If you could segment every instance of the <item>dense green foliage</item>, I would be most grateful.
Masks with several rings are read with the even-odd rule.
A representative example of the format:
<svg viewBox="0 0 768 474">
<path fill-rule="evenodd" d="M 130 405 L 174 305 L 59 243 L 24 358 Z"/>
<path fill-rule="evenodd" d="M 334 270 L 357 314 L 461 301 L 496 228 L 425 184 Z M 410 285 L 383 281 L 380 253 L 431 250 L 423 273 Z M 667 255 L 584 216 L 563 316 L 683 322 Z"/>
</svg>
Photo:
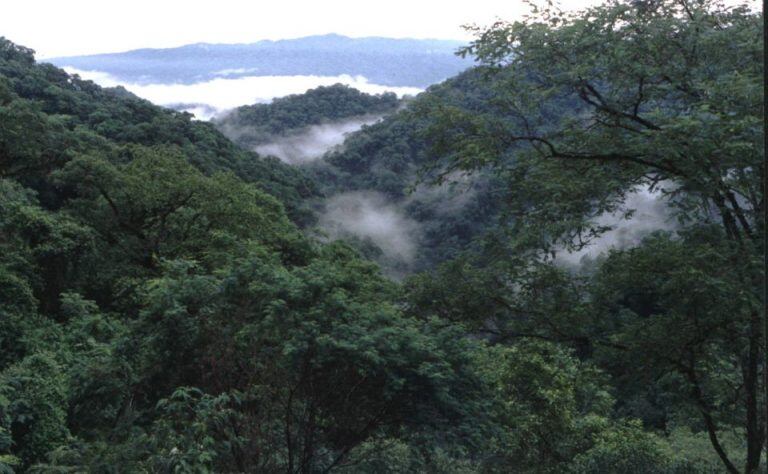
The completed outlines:
<svg viewBox="0 0 768 474">
<path fill-rule="evenodd" d="M 103 89 L 88 81 L 84 81 L 48 64 L 35 64 L 31 51 L 4 40 L 0 45 L 0 118 L 4 126 L 0 130 L 1 176 L 14 178 L 38 191 L 44 202 L 53 191 L 44 182 L 44 177 L 77 154 L 104 154 L 119 159 L 122 144 L 141 144 L 147 146 L 166 145 L 176 148 L 197 168 L 206 174 L 222 171 L 231 171 L 245 181 L 252 182 L 283 201 L 291 216 L 299 220 L 306 217 L 302 201 L 316 192 L 312 183 L 299 171 L 271 158 L 262 158 L 236 147 L 209 123 L 194 121 L 191 115 L 159 108 L 121 88 Z"/>
<path fill-rule="evenodd" d="M 764 270 L 765 208 L 762 184 L 765 178 L 762 15 L 709 2 L 663 1 L 631 4 L 615 1 L 575 15 L 548 8 L 519 23 L 500 23 L 478 33 L 477 39 L 466 51 L 483 61 L 494 94 L 480 113 L 469 113 L 438 100 L 427 101 L 419 112 L 436 120 L 430 133 L 436 169 L 445 174 L 463 170 L 485 170 L 503 178 L 511 195 L 506 207 L 509 216 L 485 255 L 451 263 L 441 272 L 444 278 L 424 277 L 414 282 L 415 313 L 430 307 L 453 320 L 469 323 L 501 340 L 536 338 L 567 344 L 611 375 L 619 414 L 641 419 L 646 427 L 669 433 L 682 427 L 707 437 L 726 472 L 759 471 L 766 427 Z M 655 189 L 679 222 L 677 231 L 650 236 L 637 248 L 619 249 L 571 274 L 557 267 L 552 255 L 580 248 L 606 230 L 599 217 L 607 213 L 632 213 L 626 197 L 637 189 Z M 728 445 L 731 432 L 742 438 L 739 446 Z"/>
<path fill-rule="evenodd" d="M 761 14 L 714 4 L 666 0 L 657 2 L 613 2 L 573 15 L 546 8 L 515 24 L 499 23 L 480 31 L 468 49 L 483 65 L 421 94 L 404 109 L 349 137 L 344 146 L 307 169 L 296 169 L 236 147 L 210 125 L 149 104 L 120 89 L 103 89 L 34 60 L 32 51 L 0 39 L 0 472 L 579 473 L 756 473 L 765 469 L 765 451 L 764 175 Z M 352 191 L 376 191 L 399 205 L 424 228 L 423 272 L 394 283 L 344 242 L 321 243 L 301 231 L 317 188 L 327 196 Z M 631 193 L 652 187 L 679 221 L 674 231 L 654 231 L 638 245 L 616 248 L 578 265 L 563 266 L 557 256 L 582 247 L 608 230 L 600 218 L 608 213 L 632 217 Z M 254 109 L 257 133 L 278 134 L 341 114 L 394 106 L 393 96 L 371 97 L 337 86 Z M 458 206 L 445 181 L 474 186 Z"/>
<path fill-rule="evenodd" d="M 0 460 L 4 470 L 115 472 L 292 471 L 314 472 L 345 464 L 358 446 L 371 447 L 384 440 L 426 439 L 413 463 L 439 448 L 446 450 L 486 429 L 476 424 L 487 403 L 473 357 L 479 346 L 463 338 L 460 329 L 403 315 L 395 303 L 397 288 L 342 244 L 321 246 L 301 235 L 278 200 L 259 189 L 278 190 L 302 176 L 291 169 L 237 149 L 210 126 L 151 105 L 122 92 L 105 90 L 45 65 L 35 65 L 30 51 L 3 40 L 0 66 L 3 101 L 1 106 L 0 255 Z"/>
</svg>

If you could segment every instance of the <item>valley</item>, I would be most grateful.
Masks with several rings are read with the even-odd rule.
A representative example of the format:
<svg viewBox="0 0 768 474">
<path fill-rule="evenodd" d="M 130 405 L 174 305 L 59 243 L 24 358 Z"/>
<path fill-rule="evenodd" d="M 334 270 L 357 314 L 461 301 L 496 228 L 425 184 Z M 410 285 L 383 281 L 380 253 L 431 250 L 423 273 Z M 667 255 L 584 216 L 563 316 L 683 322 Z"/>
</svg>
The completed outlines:
<svg viewBox="0 0 768 474">
<path fill-rule="evenodd" d="M 0 36 L 0 473 L 384 473 L 756 474 L 765 470 L 768 320 L 765 313 L 765 157 L 763 12 L 757 8 L 678 0 L 639 2 L 617 0 L 568 10 L 549 3 L 511 20 L 465 26 L 473 39 L 466 41 L 322 35 L 244 43 L 204 43 L 38 60 L 32 49 Z"/>
</svg>

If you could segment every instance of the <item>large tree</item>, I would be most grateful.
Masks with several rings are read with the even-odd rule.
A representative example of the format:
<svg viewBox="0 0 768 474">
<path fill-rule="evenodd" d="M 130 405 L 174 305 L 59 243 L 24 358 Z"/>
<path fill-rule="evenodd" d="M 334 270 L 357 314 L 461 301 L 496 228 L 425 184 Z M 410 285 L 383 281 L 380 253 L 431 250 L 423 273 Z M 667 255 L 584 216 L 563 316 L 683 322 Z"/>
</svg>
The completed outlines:
<svg viewBox="0 0 768 474">
<path fill-rule="evenodd" d="M 578 13 L 565 13 L 551 6 L 537 10 L 520 22 L 499 22 L 486 29 L 474 28 L 477 38 L 463 53 L 475 56 L 487 73 L 488 84 L 497 92 L 480 113 L 467 113 L 438 102 L 422 104 L 422 111 L 436 120 L 428 136 L 444 177 L 458 170 L 471 172 L 488 167 L 507 180 L 511 198 L 507 204 L 513 246 L 506 246 L 518 259 L 513 272 L 494 280 L 509 296 L 531 287 L 516 277 L 528 273 L 520 255 L 529 255 L 538 264 L 553 253 L 581 248 L 606 229 L 596 217 L 617 211 L 632 216 L 626 197 L 641 188 L 659 192 L 679 219 L 681 228 L 710 229 L 717 242 L 698 247 L 717 251 L 719 268 L 692 263 L 687 284 L 700 277 L 708 284 L 717 281 L 719 270 L 729 303 L 716 314 L 719 328 L 730 327 L 736 359 L 732 368 L 741 380 L 742 421 L 747 449 L 744 472 L 757 472 L 764 435 L 760 393 L 764 327 L 762 250 L 764 243 L 763 53 L 762 14 L 708 0 L 613 1 Z M 711 395 L 701 382 L 702 358 L 714 354 L 710 346 L 678 339 L 656 327 L 644 333 L 646 347 L 657 348 L 676 343 L 693 345 L 701 350 L 681 347 L 679 353 L 694 359 L 672 364 L 684 377 L 690 401 L 697 406 L 713 446 L 729 472 L 740 472 L 721 444 Z M 508 317 L 521 321 L 520 315 L 504 300 Z M 692 306 L 677 314 L 692 320 L 697 317 Z M 549 335 L 564 336 L 555 324 Z M 601 341 L 624 351 L 620 343 Z M 666 248 L 673 260 L 678 249 Z M 713 338 L 716 332 L 701 333 L 701 337 Z M 718 309 L 709 306 L 707 319 Z M 672 238 L 690 241 L 680 234 Z"/>
</svg>

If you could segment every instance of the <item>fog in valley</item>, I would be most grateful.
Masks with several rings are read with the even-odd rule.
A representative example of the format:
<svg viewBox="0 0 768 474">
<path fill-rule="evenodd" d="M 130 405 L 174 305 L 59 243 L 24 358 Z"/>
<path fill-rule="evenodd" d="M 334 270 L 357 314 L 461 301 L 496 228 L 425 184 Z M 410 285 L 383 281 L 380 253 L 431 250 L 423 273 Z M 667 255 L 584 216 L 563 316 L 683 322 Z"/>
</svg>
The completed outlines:
<svg viewBox="0 0 768 474">
<path fill-rule="evenodd" d="M 388 262 L 400 268 L 411 264 L 417 252 L 420 233 L 419 224 L 414 220 L 407 217 L 400 206 L 388 200 L 383 194 L 370 191 L 358 191 L 339 194 L 330 198 L 325 202 L 324 210 L 320 216 L 319 225 L 331 239 L 343 239 L 351 236 L 372 243 L 381 250 L 383 258 L 382 263 Z"/>
<path fill-rule="evenodd" d="M 341 145 L 349 134 L 358 130 L 365 125 L 370 125 L 380 120 L 383 116 L 377 115 L 370 115 L 357 117 L 342 121 L 313 125 L 284 137 L 276 137 L 274 141 L 254 147 L 253 150 L 262 155 L 269 155 L 277 157 L 288 164 L 301 164 L 316 160 L 332 149 Z"/>
</svg>

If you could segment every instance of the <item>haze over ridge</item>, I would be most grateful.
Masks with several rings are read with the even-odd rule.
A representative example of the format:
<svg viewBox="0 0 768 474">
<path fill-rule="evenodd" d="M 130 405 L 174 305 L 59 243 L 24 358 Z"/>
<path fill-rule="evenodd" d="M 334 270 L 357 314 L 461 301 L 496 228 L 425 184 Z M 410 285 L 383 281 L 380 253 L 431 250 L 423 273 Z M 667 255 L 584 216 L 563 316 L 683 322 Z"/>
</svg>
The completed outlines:
<svg viewBox="0 0 768 474">
<path fill-rule="evenodd" d="M 302 75 L 335 76 L 343 75 L 362 76 L 372 83 L 390 86 L 426 87 L 450 77 L 471 66 L 472 61 L 458 57 L 454 52 L 465 43 L 452 40 L 425 40 L 376 37 L 352 38 L 334 34 L 275 41 L 266 40 L 247 44 L 219 44 L 197 43 L 174 48 L 142 49 L 104 54 L 52 58 L 45 60 L 61 67 L 68 67 L 83 71 L 97 71 L 109 74 L 122 81 L 139 84 L 190 84 L 221 78 L 234 78 L 258 76 L 289 76 Z"/>
</svg>

